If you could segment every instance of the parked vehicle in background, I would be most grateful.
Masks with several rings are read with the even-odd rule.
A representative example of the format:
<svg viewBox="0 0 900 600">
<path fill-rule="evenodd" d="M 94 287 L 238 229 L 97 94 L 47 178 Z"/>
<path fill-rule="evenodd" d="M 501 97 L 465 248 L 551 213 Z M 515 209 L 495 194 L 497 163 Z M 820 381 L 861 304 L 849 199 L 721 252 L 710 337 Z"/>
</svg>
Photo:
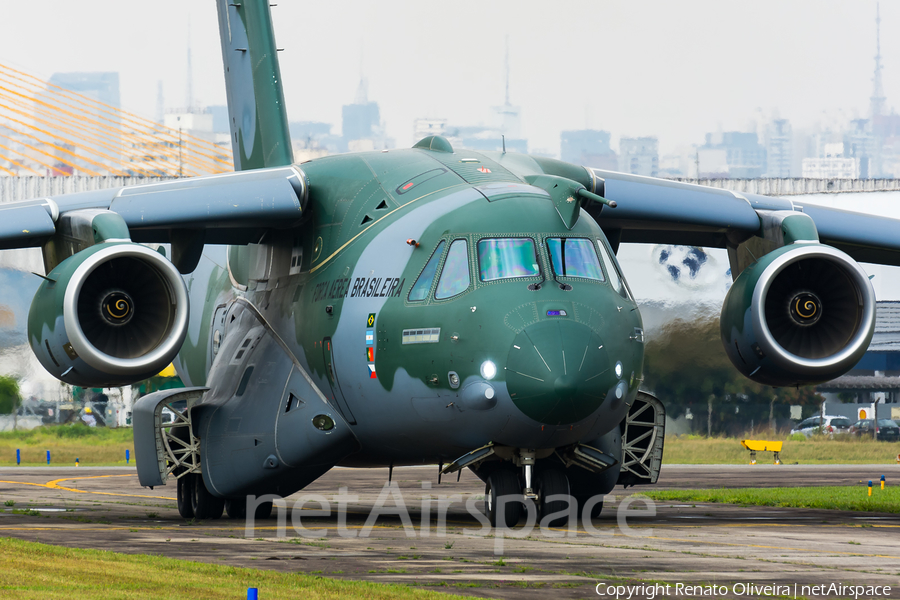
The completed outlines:
<svg viewBox="0 0 900 600">
<path fill-rule="evenodd" d="M 880 440 L 885 441 L 896 441 L 900 440 L 900 427 L 894 421 L 887 419 L 877 419 L 877 427 L 873 425 L 876 420 L 870 419 L 863 419 L 856 422 L 850 429 L 850 433 L 856 437 L 875 436 Z M 873 433 L 873 427 L 876 429 Z"/>
<path fill-rule="evenodd" d="M 798 424 L 791 430 L 790 434 L 801 433 L 807 437 L 820 434 L 832 437 L 837 434 L 840 435 L 847 434 L 851 428 L 852 422 L 847 417 L 827 415 L 823 417 L 818 415 L 816 416 L 807 418 Z"/>
</svg>

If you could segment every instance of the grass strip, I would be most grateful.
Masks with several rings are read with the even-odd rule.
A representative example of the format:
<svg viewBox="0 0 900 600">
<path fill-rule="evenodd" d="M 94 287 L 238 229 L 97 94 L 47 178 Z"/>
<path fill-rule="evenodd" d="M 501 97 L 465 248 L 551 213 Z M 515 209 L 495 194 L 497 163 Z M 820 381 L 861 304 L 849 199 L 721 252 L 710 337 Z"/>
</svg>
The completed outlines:
<svg viewBox="0 0 900 600">
<path fill-rule="evenodd" d="M 884 490 L 880 490 L 880 482 L 873 480 L 873 495 L 869 498 L 866 485 L 852 486 L 785 488 L 704 489 L 688 490 L 647 491 L 641 493 L 657 501 L 671 501 L 701 503 L 723 503 L 750 506 L 788 507 L 895 513 L 900 513 L 900 487 L 888 487 Z"/>
<path fill-rule="evenodd" d="M 79 458 L 81 466 L 108 466 L 125 465 L 125 449 L 131 450 L 131 465 L 135 464 L 132 428 L 121 428 L 89 427 L 83 424 L 76 425 L 51 425 L 23 431 L 14 431 L 0 432 L 0 466 L 16 466 L 16 450 L 20 449 L 22 466 L 33 466 L 46 465 L 46 450 L 51 452 L 51 465 L 62 466 L 74 466 L 75 458 Z"/>
<path fill-rule="evenodd" d="M 876 441 L 868 438 L 862 439 L 846 436 L 838 436 L 833 439 L 818 437 L 801 440 L 789 439 L 784 442 L 780 457 L 783 464 L 897 464 L 897 456 L 900 451 L 900 443 Z M 664 446 L 663 464 L 749 464 L 750 452 L 741 446 L 740 440 L 747 438 L 724 437 L 709 438 L 693 435 L 667 436 Z M 773 452 L 758 452 L 757 459 L 760 464 L 773 463 Z M 759 434 L 751 438 L 777 441 L 786 439 L 784 435 Z"/>
<path fill-rule="evenodd" d="M 245 598 L 249 587 L 259 588 L 259 596 L 267 600 L 304 598 L 309 600 L 358 598 L 377 599 L 444 599 L 464 597 L 412 588 L 402 585 L 332 579 L 298 573 L 285 573 L 195 562 L 150 555 L 131 555 L 105 551 L 67 548 L 0 537 L 0 596 L 27 599 L 142 599 L 146 598 L 180 600 L 187 598 L 201 598 L 208 600 Z"/>
</svg>

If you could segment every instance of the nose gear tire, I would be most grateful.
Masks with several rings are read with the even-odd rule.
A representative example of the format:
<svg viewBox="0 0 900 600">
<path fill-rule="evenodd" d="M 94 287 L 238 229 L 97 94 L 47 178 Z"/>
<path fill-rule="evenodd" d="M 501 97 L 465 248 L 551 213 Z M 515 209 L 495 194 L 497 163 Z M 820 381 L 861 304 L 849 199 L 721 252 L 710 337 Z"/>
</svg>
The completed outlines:
<svg viewBox="0 0 900 600">
<path fill-rule="evenodd" d="M 564 516 L 555 518 L 546 525 L 553 527 L 565 526 L 567 519 L 566 512 L 570 505 L 570 492 L 568 479 L 564 473 L 556 469 L 543 468 L 536 473 L 536 493 L 538 494 L 539 506 L 538 522 L 543 524 L 546 516 L 563 512 Z M 565 496 L 565 499 L 557 499 L 550 501 L 546 499 L 558 495 Z"/>
<path fill-rule="evenodd" d="M 595 519 L 600 517 L 603 506 L 603 496 L 600 496 L 600 499 L 593 503 L 594 496 L 588 495 L 580 495 L 573 498 L 577 505 L 578 517 L 583 520 L 583 513 L 585 505 L 590 501 L 592 504 L 590 511 L 589 519 Z"/>
<path fill-rule="evenodd" d="M 523 502 L 522 488 L 516 473 L 510 470 L 502 469 L 494 472 L 488 478 L 485 491 L 485 513 L 492 527 L 511 527 L 517 524 L 521 516 L 524 507 Z"/>
</svg>

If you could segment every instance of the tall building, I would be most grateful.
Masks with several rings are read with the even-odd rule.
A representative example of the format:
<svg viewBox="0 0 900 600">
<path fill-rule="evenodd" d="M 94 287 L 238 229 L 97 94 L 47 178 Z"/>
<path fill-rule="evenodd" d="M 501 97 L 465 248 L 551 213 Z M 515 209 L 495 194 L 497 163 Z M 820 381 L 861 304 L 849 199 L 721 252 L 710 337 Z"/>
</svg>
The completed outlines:
<svg viewBox="0 0 900 600">
<path fill-rule="evenodd" d="M 845 132 L 843 138 L 843 157 L 855 159 L 858 171 L 857 178 L 881 177 L 881 150 L 884 140 L 875 137 L 872 133 L 869 120 L 865 119 L 851 120 L 850 127 Z"/>
<path fill-rule="evenodd" d="M 733 132 L 706 133 L 706 143 L 698 149 L 698 157 L 700 178 L 722 178 L 745 179 L 759 178 L 767 171 L 765 147 L 759 143 L 757 133 Z"/>
<path fill-rule="evenodd" d="M 76 174 L 83 169 L 82 174 L 108 174 L 103 168 L 78 156 L 75 146 L 79 146 L 97 154 L 109 157 L 109 161 L 118 161 L 122 154 L 121 119 L 118 112 L 120 101 L 118 72 L 70 72 L 53 74 L 49 79 L 46 93 L 38 93 L 35 98 L 35 118 L 53 118 L 55 126 L 41 126 L 54 136 L 54 140 L 45 140 L 50 145 L 39 154 L 41 163 L 49 160 L 47 154 L 55 154 L 57 161 L 52 166 L 61 173 Z M 86 127 L 97 126 L 108 132 L 104 138 L 86 134 Z M 88 102 L 73 97 L 65 92 L 73 92 L 88 98 Z"/>
<path fill-rule="evenodd" d="M 792 160 L 793 156 L 792 129 L 789 121 L 782 119 L 775 119 L 767 125 L 765 135 L 766 157 L 767 168 L 765 173 L 767 177 L 776 178 L 788 178 L 792 176 Z"/>
<path fill-rule="evenodd" d="M 619 171 L 643 176 L 657 177 L 659 172 L 659 164 L 658 141 L 657 137 L 639 137 L 635 138 L 621 137 L 619 145 L 619 156 L 618 163 Z"/>
<path fill-rule="evenodd" d="M 615 170 L 619 168 L 617 155 L 610 147 L 610 133 L 602 130 L 584 129 L 578 130 L 561 131 L 560 139 L 561 160 L 572 163 L 608 170 Z"/>
<path fill-rule="evenodd" d="M 847 156 L 844 142 L 831 142 L 822 144 L 822 148 L 818 157 L 812 158 L 804 158 L 802 162 L 802 174 L 803 178 L 824 179 L 858 179 L 860 175 L 860 164 L 859 159 Z"/>
<path fill-rule="evenodd" d="M 341 152 L 344 140 L 340 137 L 331 133 L 332 125 L 328 123 L 308 121 L 295 121 L 289 123 L 289 129 L 294 157 L 294 162 L 299 163 L 324 156 Z"/>
<path fill-rule="evenodd" d="M 119 81 L 119 72 L 72 72 L 70 73 L 54 73 L 49 80 L 50 84 L 75 92 L 116 108 L 120 108 Z"/>
<path fill-rule="evenodd" d="M 378 103 L 368 101 L 368 83 L 365 77 L 361 77 L 354 103 L 342 106 L 342 126 L 343 150 L 358 151 L 363 151 L 393 147 L 393 141 L 386 137 L 381 124 Z"/>
</svg>

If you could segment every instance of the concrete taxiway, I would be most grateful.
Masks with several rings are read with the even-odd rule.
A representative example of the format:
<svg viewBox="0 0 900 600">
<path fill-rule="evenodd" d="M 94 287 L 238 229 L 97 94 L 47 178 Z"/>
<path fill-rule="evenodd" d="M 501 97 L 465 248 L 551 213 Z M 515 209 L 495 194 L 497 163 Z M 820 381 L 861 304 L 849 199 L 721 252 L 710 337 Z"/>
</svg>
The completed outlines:
<svg viewBox="0 0 900 600">
<path fill-rule="evenodd" d="M 637 500 L 621 526 L 622 511 L 634 489 L 618 489 L 608 496 L 602 516 L 591 525 L 519 532 L 520 538 L 502 537 L 484 528 L 469 512 L 482 506 L 483 484 L 468 472 L 436 482 L 436 467 L 396 468 L 392 477 L 398 488 L 385 490 L 387 470 L 335 469 L 301 493 L 286 499 L 289 507 L 303 495 L 317 495 L 330 503 L 331 516 L 316 516 L 308 509 L 321 507 L 311 502 L 287 517 L 282 537 L 277 518 L 258 522 L 250 532 L 243 521 L 224 519 L 188 524 L 176 512 L 173 485 L 148 490 L 139 486 L 133 468 L 0 468 L 0 535 L 73 547 L 95 548 L 132 553 L 157 553 L 179 558 L 248 567 L 320 574 L 329 577 L 400 583 L 486 597 L 509 598 L 597 598 L 596 587 L 661 582 L 672 584 L 672 598 L 676 583 L 725 585 L 732 591 L 734 584 L 819 585 L 829 583 L 892 586 L 891 596 L 900 597 L 900 515 L 835 511 L 700 504 L 656 503 L 655 515 L 636 513 L 646 507 Z M 752 466 L 666 466 L 656 489 L 728 487 L 851 485 L 886 475 L 890 484 L 900 481 L 899 466 L 835 466 L 758 465 Z M 410 521 L 389 513 L 374 519 L 369 514 L 380 505 L 393 513 L 401 497 Z M 445 529 L 439 526 L 438 506 L 448 504 Z M 346 502 L 346 521 L 336 513 L 337 501 Z M 347 499 L 334 498 L 342 487 Z M 298 524 L 313 531 L 302 532 L 293 526 Z"/>
</svg>

